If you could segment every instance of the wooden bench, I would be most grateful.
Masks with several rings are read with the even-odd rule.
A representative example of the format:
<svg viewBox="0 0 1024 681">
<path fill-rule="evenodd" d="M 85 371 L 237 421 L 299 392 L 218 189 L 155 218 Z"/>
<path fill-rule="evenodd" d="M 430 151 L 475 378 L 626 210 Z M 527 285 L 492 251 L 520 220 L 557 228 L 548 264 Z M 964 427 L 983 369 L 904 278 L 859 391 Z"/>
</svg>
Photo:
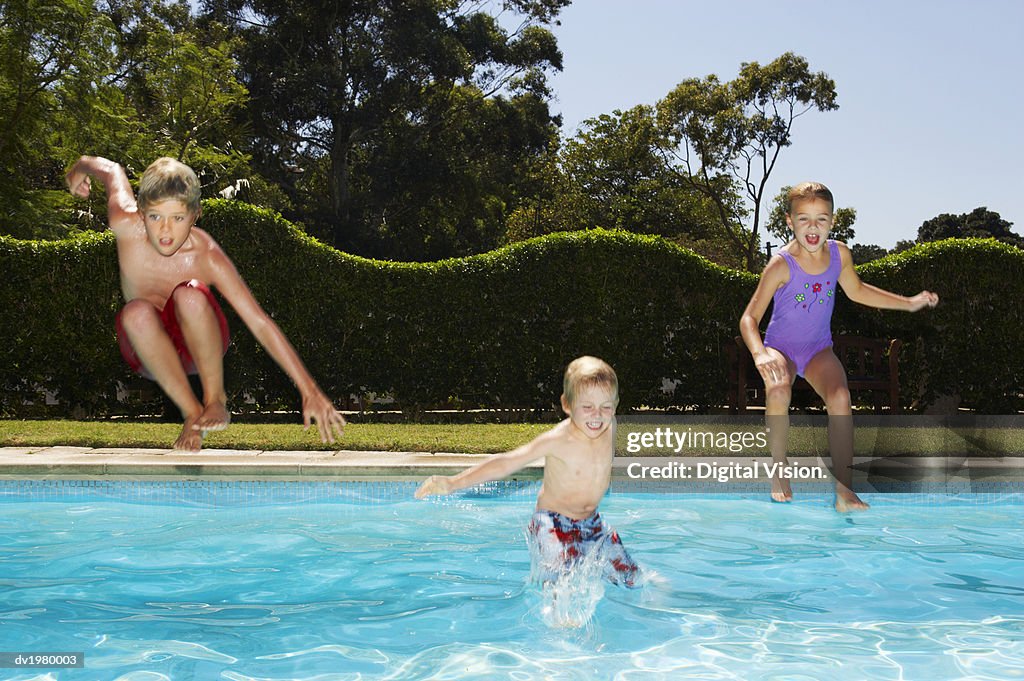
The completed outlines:
<svg viewBox="0 0 1024 681">
<path fill-rule="evenodd" d="M 848 384 L 851 393 L 858 391 L 871 391 L 876 412 L 882 412 L 883 402 L 887 402 L 891 414 L 901 414 L 898 356 L 902 343 L 900 339 L 887 340 L 854 336 L 836 335 L 833 339 L 833 350 L 846 369 Z M 733 343 L 726 343 L 724 348 L 729 362 L 728 387 L 727 401 L 730 413 L 745 412 L 750 404 L 764 405 L 764 382 L 753 364 L 753 359 L 740 336 L 736 336 Z M 794 394 L 800 391 L 810 391 L 813 395 L 813 389 L 802 377 L 798 377 L 793 386 Z"/>
</svg>

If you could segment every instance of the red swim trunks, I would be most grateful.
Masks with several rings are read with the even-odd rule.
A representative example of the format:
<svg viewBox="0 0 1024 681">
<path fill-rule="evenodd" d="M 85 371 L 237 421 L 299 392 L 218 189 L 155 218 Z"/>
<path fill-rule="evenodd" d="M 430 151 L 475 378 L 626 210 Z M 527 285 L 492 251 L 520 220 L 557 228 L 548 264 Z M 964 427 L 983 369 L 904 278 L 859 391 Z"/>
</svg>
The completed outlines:
<svg viewBox="0 0 1024 681">
<path fill-rule="evenodd" d="M 187 347 L 174 310 L 173 294 L 178 288 L 185 287 L 195 288 L 203 293 L 209 302 L 218 320 L 223 344 L 223 349 L 226 354 L 230 339 L 227 321 L 221 308 L 209 287 L 200 281 L 194 279 L 177 285 L 168 298 L 160 315 L 164 327 L 172 341 L 187 374 L 197 374 L 197 369 Z M 122 323 L 123 308 L 116 316 L 115 325 L 120 350 L 123 357 L 133 371 L 152 380 L 152 375 L 144 368 L 129 340 Z"/>
</svg>

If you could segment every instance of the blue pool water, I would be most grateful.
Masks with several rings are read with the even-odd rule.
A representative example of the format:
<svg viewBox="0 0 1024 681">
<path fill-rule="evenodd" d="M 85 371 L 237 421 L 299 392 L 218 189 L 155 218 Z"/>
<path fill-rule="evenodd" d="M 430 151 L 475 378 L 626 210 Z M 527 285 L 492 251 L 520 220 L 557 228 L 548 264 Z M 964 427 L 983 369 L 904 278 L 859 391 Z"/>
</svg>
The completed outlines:
<svg viewBox="0 0 1024 681">
<path fill-rule="evenodd" d="M 789 506 L 772 505 L 759 494 L 725 496 L 610 494 L 601 510 L 650 577 L 642 589 L 603 588 L 585 626 L 572 628 L 551 620 L 549 595 L 527 581 L 530 568 L 525 532 L 537 486 L 502 486 L 437 501 L 410 501 L 413 486 L 399 483 L 287 485 L 247 487 L 138 484 L 92 488 L 6 485 L 0 495 L 0 651 L 85 651 L 85 670 L 0 670 L 2 679 L 94 679 L 132 681 L 195 679 L 513 679 L 831 679 L 1024 679 L 1024 495 L 873 495 L 868 513 L 845 517 L 830 510 L 826 495 L 808 495 Z"/>
</svg>

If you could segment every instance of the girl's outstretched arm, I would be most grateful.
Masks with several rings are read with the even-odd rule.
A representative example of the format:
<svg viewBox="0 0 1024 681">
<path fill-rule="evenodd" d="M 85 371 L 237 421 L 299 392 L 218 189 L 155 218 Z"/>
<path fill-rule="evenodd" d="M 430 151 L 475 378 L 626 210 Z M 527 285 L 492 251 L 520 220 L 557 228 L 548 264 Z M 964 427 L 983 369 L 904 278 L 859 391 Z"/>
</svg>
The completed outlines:
<svg viewBox="0 0 1024 681">
<path fill-rule="evenodd" d="M 853 301 L 874 308 L 915 312 L 926 307 L 933 308 L 938 304 L 939 298 L 937 294 L 926 290 L 910 297 L 904 296 L 864 283 L 857 274 L 853 266 L 852 255 L 848 247 L 842 243 L 838 243 L 842 266 L 839 282 L 845 294 Z"/>
</svg>

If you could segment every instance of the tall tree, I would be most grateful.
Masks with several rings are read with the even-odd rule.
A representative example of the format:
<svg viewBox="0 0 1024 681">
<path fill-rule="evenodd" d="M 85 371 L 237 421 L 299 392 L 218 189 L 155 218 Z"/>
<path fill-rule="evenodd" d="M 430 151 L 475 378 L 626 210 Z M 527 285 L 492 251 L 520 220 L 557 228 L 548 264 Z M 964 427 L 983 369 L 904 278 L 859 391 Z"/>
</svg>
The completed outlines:
<svg viewBox="0 0 1024 681">
<path fill-rule="evenodd" d="M 323 193 L 323 202 L 304 217 L 330 226 L 330 238 L 337 246 L 366 252 L 385 223 L 390 231 L 397 217 L 414 212 L 389 198 L 411 193 L 408 183 L 419 173 L 419 185 L 431 177 L 415 168 L 390 177 L 391 197 L 378 193 L 386 169 L 401 167 L 406 153 L 419 154 L 427 142 L 449 145 L 465 136 L 465 146 L 435 147 L 429 155 L 452 160 L 441 174 L 451 180 L 449 191 L 465 186 L 476 192 L 473 181 L 462 182 L 478 168 L 472 153 L 507 154 L 508 148 L 481 146 L 464 123 L 473 111 L 487 118 L 496 112 L 475 100 L 506 97 L 505 105 L 535 117 L 524 128 L 553 127 L 546 105 L 545 70 L 561 68 L 561 58 L 554 37 L 545 27 L 570 0 L 515 0 L 501 4 L 521 16 L 521 23 L 509 32 L 486 9 L 495 3 L 434 0 L 205 0 L 206 17 L 230 23 L 246 43 L 240 54 L 244 81 L 252 96 L 251 120 L 255 137 L 255 157 L 263 172 L 287 185 L 299 204 L 310 197 L 302 192 Z M 435 181 L 437 196 L 446 196 L 446 187 Z M 450 174 L 461 167 L 465 169 L 457 182 Z M 531 101 L 510 104 L 517 96 Z"/>
<path fill-rule="evenodd" d="M 657 105 L 659 120 L 673 144 L 670 151 L 687 184 L 713 201 L 725 233 L 736 249 L 743 254 L 747 269 L 754 271 L 760 262 L 759 235 L 762 207 L 768 181 L 782 149 L 792 144 L 793 123 L 810 110 L 828 111 L 837 109 L 835 84 L 824 72 L 813 73 L 804 57 L 786 53 L 763 67 L 756 62 L 744 63 L 737 78 L 724 84 L 715 75 L 685 80 Z"/>
</svg>

